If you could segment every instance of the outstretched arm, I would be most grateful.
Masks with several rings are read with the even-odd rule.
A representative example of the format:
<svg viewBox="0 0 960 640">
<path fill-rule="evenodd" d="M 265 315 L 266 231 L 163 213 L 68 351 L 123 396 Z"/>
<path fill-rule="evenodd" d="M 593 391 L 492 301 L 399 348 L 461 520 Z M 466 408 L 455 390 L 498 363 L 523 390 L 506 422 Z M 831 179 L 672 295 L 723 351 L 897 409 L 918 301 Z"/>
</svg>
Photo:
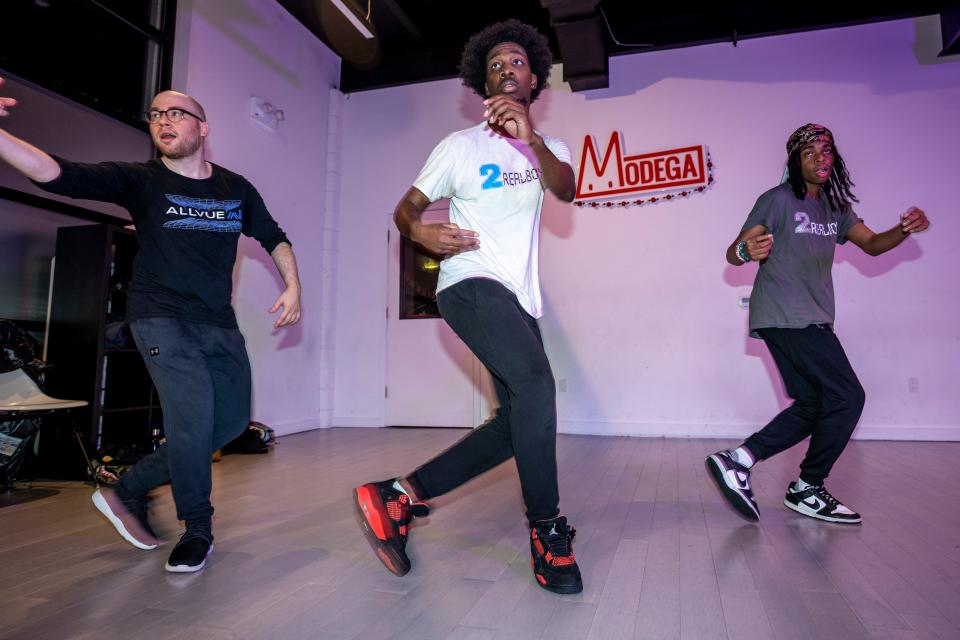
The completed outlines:
<svg viewBox="0 0 960 640">
<path fill-rule="evenodd" d="M 39 182 L 48 182 L 57 178 L 60 174 L 60 167 L 54 159 L 43 151 L 12 135 L 0 127 L 0 159 L 7 163 L 31 180 Z M 0 97 L 0 117 L 9 116 L 11 108 L 18 104 L 14 98 Z M 0 86 L 4 81 L 0 76 Z"/>
<path fill-rule="evenodd" d="M 924 211 L 916 207 L 910 207 L 901 217 L 900 223 L 889 230 L 879 233 L 874 232 L 862 222 L 855 224 L 847 233 L 847 238 L 871 256 L 876 256 L 892 249 L 902 243 L 911 234 L 929 229 L 930 224 Z"/>
<path fill-rule="evenodd" d="M 291 245 L 286 242 L 281 242 L 271 251 L 271 256 L 286 286 L 269 311 L 272 314 L 283 308 L 273 327 L 278 328 L 295 324 L 300 318 L 300 294 L 301 290 L 296 261 Z"/>
</svg>

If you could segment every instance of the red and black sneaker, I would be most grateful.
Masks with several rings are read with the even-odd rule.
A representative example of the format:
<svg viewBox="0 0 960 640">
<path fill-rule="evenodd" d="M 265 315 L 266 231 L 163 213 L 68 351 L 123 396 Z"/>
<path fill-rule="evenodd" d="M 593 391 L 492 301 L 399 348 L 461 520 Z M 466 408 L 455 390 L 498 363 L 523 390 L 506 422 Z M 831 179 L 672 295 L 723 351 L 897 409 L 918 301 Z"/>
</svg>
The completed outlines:
<svg viewBox="0 0 960 640">
<path fill-rule="evenodd" d="M 535 523 L 531 530 L 531 543 L 532 565 L 538 584 L 545 589 L 555 593 L 566 594 L 580 593 L 583 588 L 581 575 L 571 545 L 577 531 L 567 525 L 566 518 L 561 516 L 553 520 Z"/>
<path fill-rule="evenodd" d="M 408 495 L 395 489 L 392 480 L 363 484 L 354 489 L 354 504 L 358 522 L 368 542 L 384 565 L 397 576 L 402 576 L 409 572 L 411 564 L 405 551 L 409 522 L 415 517 L 425 517 L 430 512 L 426 503 L 412 503 Z"/>
</svg>

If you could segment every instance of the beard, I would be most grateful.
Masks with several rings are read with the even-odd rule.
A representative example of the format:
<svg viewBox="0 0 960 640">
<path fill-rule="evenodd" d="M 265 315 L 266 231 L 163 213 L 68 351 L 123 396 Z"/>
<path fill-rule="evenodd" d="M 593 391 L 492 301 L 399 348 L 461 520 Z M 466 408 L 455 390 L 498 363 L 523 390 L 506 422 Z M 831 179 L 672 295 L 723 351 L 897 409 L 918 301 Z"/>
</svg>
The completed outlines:
<svg viewBox="0 0 960 640">
<path fill-rule="evenodd" d="M 177 138 L 174 145 L 170 146 L 163 146 L 154 143 L 162 156 L 172 160 L 182 159 L 195 153 L 203 145 L 203 139 L 198 135 L 193 136 L 181 136 Z"/>
</svg>

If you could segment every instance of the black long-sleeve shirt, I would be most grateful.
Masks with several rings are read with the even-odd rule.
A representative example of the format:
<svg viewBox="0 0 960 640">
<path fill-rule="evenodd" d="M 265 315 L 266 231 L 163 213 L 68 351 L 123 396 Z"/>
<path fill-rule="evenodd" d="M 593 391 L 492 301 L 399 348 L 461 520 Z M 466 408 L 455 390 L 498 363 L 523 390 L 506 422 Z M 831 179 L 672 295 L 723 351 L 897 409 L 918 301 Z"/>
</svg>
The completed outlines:
<svg viewBox="0 0 960 640">
<path fill-rule="evenodd" d="M 240 234 L 255 237 L 269 254 L 280 242 L 290 242 L 271 216 L 258 192 L 245 178 L 214 164 L 211 178 L 191 179 L 173 172 L 158 159 L 143 163 L 110 162 L 94 164 L 79 164 L 56 158 L 62 174 L 53 181 L 35 184 L 46 191 L 70 197 L 111 202 L 128 209 L 135 225 L 140 250 L 135 259 L 127 306 L 127 320 L 151 317 L 173 317 L 225 327 L 237 327 L 235 315 L 231 306 L 232 274 Z"/>
</svg>

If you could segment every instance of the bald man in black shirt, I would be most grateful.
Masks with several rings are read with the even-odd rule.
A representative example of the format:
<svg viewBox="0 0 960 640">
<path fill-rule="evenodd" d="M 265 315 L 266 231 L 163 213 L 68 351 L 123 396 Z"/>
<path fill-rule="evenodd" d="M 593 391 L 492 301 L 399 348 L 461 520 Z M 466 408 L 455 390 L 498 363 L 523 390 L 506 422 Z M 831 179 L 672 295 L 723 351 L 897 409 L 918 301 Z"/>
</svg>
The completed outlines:
<svg viewBox="0 0 960 640">
<path fill-rule="evenodd" d="M 144 116 L 160 157 L 145 163 L 108 162 L 84 165 L 53 157 L 0 128 L 0 157 L 44 190 L 71 197 L 112 202 L 130 211 L 140 246 L 128 295 L 127 317 L 134 339 L 160 395 L 166 442 L 124 474 L 115 489 L 99 488 L 92 500 L 126 541 L 143 550 L 160 545 L 148 522 L 148 493 L 155 487 L 171 481 L 179 520 L 185 520 L 186 530 L 172 551 L 165 569 L 175 573 L 201 570 L 213 548 L 210 454 L 239 435 L 250 421 L 251 368 L 231 304 L 233 268 L 240 234 L 255 237 L 271 256 L 286 286 L 269 312 L 280 312 L 275 328 L 296 324 L 300 316 L 300 286 L 295 259 L 289 240 L 271 216 L 255 188 L 246 179 L 206 160 L 203 143 L 210 130 L 202 106 L 192 97 L 172 90 L 159 93 Z M 17 101 L 0 97 L 0 117 L 9 115 Z"/>
</svg>

